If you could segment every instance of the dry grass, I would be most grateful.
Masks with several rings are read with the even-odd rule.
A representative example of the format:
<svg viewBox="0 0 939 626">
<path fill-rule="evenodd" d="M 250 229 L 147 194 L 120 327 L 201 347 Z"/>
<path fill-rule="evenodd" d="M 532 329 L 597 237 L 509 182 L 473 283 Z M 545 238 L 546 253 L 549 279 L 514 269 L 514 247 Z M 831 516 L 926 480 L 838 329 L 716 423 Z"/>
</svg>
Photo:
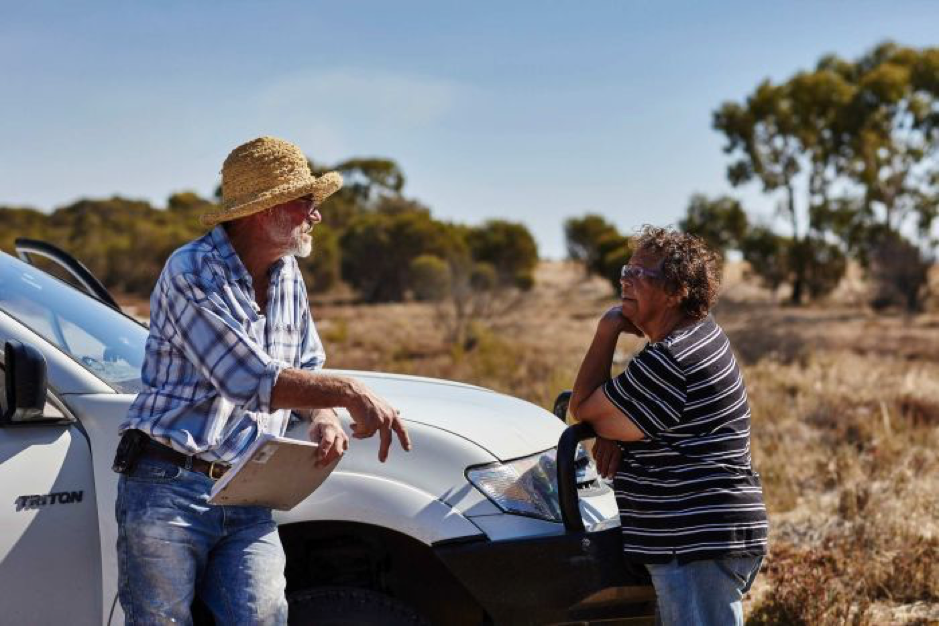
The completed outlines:
<svg viewBox="0 0 939 626">
<path fill-rule="evenodd" d="M 754 594 L 758 600 L 750 621 L 760 624 L 916 623 L 916 619 L 939 620 L 939 414 L 939 367 L 934 363 L 914 363 L 888 354 L 880 358 L 846 352 L 816 351 L 787 365 L 768 358 L 746 368 L 752 402 L 754 459 L 761 472 L 773 528 L 771 554 Z M 916 602 L 918 612 L 908 613 Z"/>
<path fill-rule="evenodd" d="M 613 304 L 603 284 L 593 280 L 585 280 L 581 268 L 566 264 L 543 264 L 536 276 L 538 287 L 523 296 L 509 314 L 473 324 L 467 346 L 454 346 L 447 343 L 439 307 L 417 303 L 374 305 L 334 304 L 328 299 L 314 301 L 313 308 L 319 330 L 327 348 L 329 366 L 338 368 L 394 371 L 470 382 L 522 397 L 548 408 L 559 391 L 570 387 L 600 310 Z M 640 345 L 639 341 L 624 341 L 623 361 Z"/>
<path fill-rule="evenodd" d="M 939 331 L 939 316 L 875 315 L 857 304 L 864 299 L 863 285 L 854 276 L 826 306 L 793 310 L 743 277 L 738 268 L 729 267 L 723 299 L 714 314 L 727 331 L 742 363 L 753 409 L 753 452 L 755 465 L 763 477 L 771 521 L 771 553 L 748 602 L 749 620 L 755 624 L 939 623 Z M 585 278 L 577 265 L 545 262 L 538 271 L 536 288 L 508 315 L 476 326 L 471 348 L 447 346 L 435 307 L 418 304 L 364 306 L 318 302 L 313 307 L 334 367 L 387 370 L 460 380 L 504 391 L 550 408 L 558 391 L 569 388 L 600 313 L 615 303 L 603 282 Z M 642 343 L 624 337 L 617 358 L 621 366 Z"/>
<path fill-rule="evenodd" d="M 747 603 L 751 624 L 939 624 L 939 329 L 939 315 L 875 315 L 859 304 L 865 299 L 864 286 L 854 274 L 827 305 L 797 310 L 783 306 L 779 295 L 766 293 L 731 266 L 726 274 L 724 295 L 714 314 L 727 331 L 742 364 L 753 411 L 753 453 L 755 466 L 762 474 L 771 524 L 771 552 Z M 569 388 L 600 313 L 615 303 L 604 282 L 586 278 L 578 265 L 545 262 L 536 275 L 536 288 L 505 316 L 477 324 L 467 346 L 448 346 L 438 312 L 430 305 L 412 303 L 368 306 L 323 300 L 312 303 L 332 367 L 392 371 L 461 380 L 513 394 L 549 408 L 559 390 Z M 624 337 L 616 360 L 621 367 L 642 342 Z"/>
</svg>

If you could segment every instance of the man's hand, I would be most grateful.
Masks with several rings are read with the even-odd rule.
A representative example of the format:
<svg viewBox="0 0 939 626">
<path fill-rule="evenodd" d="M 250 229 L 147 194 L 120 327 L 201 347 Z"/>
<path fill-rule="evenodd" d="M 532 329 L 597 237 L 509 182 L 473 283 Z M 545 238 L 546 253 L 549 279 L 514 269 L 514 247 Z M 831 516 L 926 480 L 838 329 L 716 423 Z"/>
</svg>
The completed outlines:
<svg viewBox="0 0 939 626">
<path fill-rule="evenodd" d="M 320 444 L 317 455 L 316 467 L 325 467 L 341 457 L 349 447 L 349 439 L 343 430 L 340 420 L 333 409 L 320 409 L 314 411 L 308 434 L 310 441 Z"/>
<path fill-rule="evenodd" d="M 605 312 L 601 318 L 598 325 L 599 328 L 618 334 L 624 333 L 642 336 L 642 332 L 627 318 L 623 314 L 621 305 L 615 305 Z"/>
<path fill-rule="evenodd" d="M 348 406 L 348 410 L 353 420 L 352 429 L 354 438 L 363 439 L 373 436 L 377 430 L 380 436 L 379 461 L 386 462 L 392 441 L 392 431 L 396 434 L 402 447 L 406 451 L 410 451 L 411 443 L 405 427 L 400 417 L 400 413 L 389 404 L 381 397 L 367 389 L 363 388 L 354 401 Z"/>
<path fill-rule="evenodd" d="M 355 379 L 344 376 L 287 368 L 279 374 L 271 395 L 271 409 L 315 409 L 329 407 L 342 407 L 348 410 L 353 421 L 352 428 L 353 437 L 361 439 L 373 436 L 377 431 L 380 435 L 379 459 L 383 462 L 387 459 L 392 440 L 392 433 L 396 434 L 403 448 L 408 452 L 411 448 L 411 442 L 398 412 L 382 398 Z"/>
<path fill-rule="evenodd" d="M 612 479 L 620 467 L 622 456 L 622 452 L 617 442 L 606 439 L 598 436 L 595 440 L 592 453 L 596 463 L 598 472 L 603 478 Z"/>
</svg>

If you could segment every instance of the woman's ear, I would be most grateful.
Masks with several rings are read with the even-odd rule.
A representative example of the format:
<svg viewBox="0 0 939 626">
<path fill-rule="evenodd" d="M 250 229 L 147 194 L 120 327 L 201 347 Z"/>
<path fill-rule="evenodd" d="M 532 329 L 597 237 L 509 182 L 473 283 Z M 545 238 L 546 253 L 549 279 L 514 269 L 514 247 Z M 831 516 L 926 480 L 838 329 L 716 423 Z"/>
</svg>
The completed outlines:
<svg viewBox="0 0 939 626">
<path fill-rule="evenodd" d="M 681 304 L 687 297 L 689 293 L 689 290 L 687 286 L 682 286 L 669 295 L 667 301 L 669 306 L 679 308 Z"/>
</svg>

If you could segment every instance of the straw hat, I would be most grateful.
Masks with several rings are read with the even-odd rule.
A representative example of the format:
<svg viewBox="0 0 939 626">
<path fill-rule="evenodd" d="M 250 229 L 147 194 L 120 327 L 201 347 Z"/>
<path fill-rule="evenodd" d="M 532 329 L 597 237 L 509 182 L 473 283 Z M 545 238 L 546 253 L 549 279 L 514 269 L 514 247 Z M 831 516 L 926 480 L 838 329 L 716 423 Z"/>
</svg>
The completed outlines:
<svg viewBox="0 0 939 626">
<path fill-rule="evenodd" d="M 279 204 L 312 194 L 318 204 L 342 187 L 342 176 L 336 172 L 329 172 L 319 177 L 312 176 L 307 159 L 299 147 L 287 141 L 271 137 L 260 137 L 237 147 L 227 156 L 222 168 L 222 210 L 206 213 L 201 216 L 201 223 L 205 226 L 213 226 L 221 222 L 247 216 Z"/>
</svg>

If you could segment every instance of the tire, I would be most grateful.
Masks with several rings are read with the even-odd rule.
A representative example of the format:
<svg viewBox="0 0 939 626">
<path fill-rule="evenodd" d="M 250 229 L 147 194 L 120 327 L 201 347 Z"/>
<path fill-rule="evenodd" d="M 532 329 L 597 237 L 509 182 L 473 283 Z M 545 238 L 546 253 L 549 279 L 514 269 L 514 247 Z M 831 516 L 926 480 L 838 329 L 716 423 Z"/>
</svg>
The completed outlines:
<svg viewBox="0 0 939 626">
<path fill-rule="evenodd" d="M 384 594 L 370 590 L 350 587 L 322 587 L 297 592 L 290 595 L 288 623 L 292 626 L 431 626 L 428 622 L 407 605 Z"/>
</svg>

